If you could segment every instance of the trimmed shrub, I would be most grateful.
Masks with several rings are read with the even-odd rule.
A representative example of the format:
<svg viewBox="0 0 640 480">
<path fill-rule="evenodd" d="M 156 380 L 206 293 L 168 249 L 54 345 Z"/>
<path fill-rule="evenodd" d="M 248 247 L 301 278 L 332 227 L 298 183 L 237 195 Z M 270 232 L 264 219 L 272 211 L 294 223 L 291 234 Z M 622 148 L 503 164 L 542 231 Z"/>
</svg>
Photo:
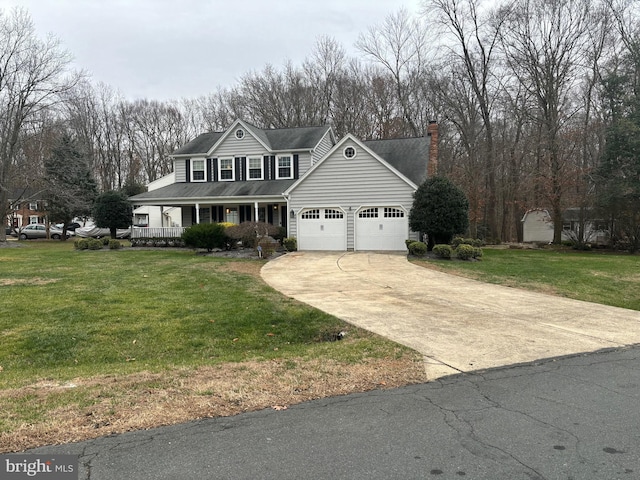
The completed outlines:
<svg viewBox="0 0 640 480">
<path fill-rule="evenodd" d="M 283 239 L 283 245 L 284 247 L 288 252 L 297 251 L 297 239 L 294 237 L 288 237 Z"/>
<path fill-rule="evenodd" d="M 452 250 L 451 246 L 444 244 L 438 244 L 433 247 L 432 251 L 437 257 L 446 259 L 450 259 L 452 254 Z"/>
<path fill-rule="evenodd" d="M 405 245 L 407 249 L 408 250 L 409 250 L 410 244 L 414 242 L 414 240 L 408 239 L 405 240 Z"/>
<path fill-rule="evenodd" d="M 483 252 L 482 248 L 478 247 L 474 247 L 474 252 L 473 257 L 474 259 L 478 259 L 482 258 L 483 254 Z"/>
<path fill-rule="evenodd" d="M 91 250 L 101 250 L 104 246 L 103 240 L 95 238 L 90 238 L 92 239 L 88 239 L 88 249 Z"/>
<path fill-rule="evenodd" d="M 409 251 L 412 255 L 419 256 L 423 256 L 426 254 L 427 250 L 427 246 L 426 244 L 422 242 L 414 241 L 409 246 Z"/>
<path fill-rule="evenodd" d="M 108 246 L 110 242 L 111 238 L 109 237 L 104 237 L 100 238 L 101 241 L 103 246 Z"/>
<path fill-rule="evenodd" d="M 201 224 L 197 224 L 187 228 L 182 235 L 182 239 L 187 247 L 196 249 L 197 248 L 205 249 L 210 252 L 215 248 L 226 248 L 227 236 L 225 232 L 225 228 L 221 225 L 217 223 L 203 223 Z"/>
<path fill-rule="evenodd" d="M 74 248 L 77 250 L 87 250 L 89 247 L 89 240 L 85 238 L 81 238 L 83 239 L 78 239 L 74 241 Z"/>
<path fill-rule="evenodd" d="M 109 249 L 114 250 L 121 249 L 122 247 L 122 245 L 120 241 L 114 239 L 110 239 L 110 240 L 108 243 L 108 245 Z"/>
<path fill-rule="evenodd" d="M 484 240 L 478 239 L 467 238 L 459 237 L 455 237 L 451 242 L 451 244 L 455 250 L 459 245 L 463 244 L 467 244 L 470 245 L 474 247 L 481 247 L 485 245 L 485 244 Z"/>
<path fill-rule="evenodd" d="M 468 260 L 472 258 L 474 258 L 474 247 L 468 244 L 460 244 L 456 249 L 456 255 L 458 259 L 464 260 Z"/>
</svg>

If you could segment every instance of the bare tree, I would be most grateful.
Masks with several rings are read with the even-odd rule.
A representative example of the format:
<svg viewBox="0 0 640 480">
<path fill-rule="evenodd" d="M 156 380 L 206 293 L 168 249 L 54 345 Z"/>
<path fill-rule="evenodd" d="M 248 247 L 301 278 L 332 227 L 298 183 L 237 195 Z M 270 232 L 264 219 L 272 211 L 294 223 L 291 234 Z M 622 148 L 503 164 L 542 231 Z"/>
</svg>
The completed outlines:
<svg viewBox="0 0 640 480">
<path fill-rule="evenodd" d="M 366 34 L 361 34 L 355 46 L 366 56 L 385 69 L 393 80 L 394 92 L 400 109 L 399 116 L 408 127 L 409 133 L 415 136 L 424 135 L 424 128 L 417 123 L 418 113 L 421 107 L 411 101 L 411 95 L 417 82 L 421 79 L 425 65 L 428 49 L 427 32 L 424 25 L 416 19 L 412 19 L 406 10 L 402 9 L 395 14 L 388 16 L 382 24 L 370 27 Z"/>
<path fill-rule="evenodd" d="M 551 207 L 554 221 L 554 243 L 560 243 L 563 225 L 562 217 L 567 186 L 566 179 L 574 151 L 572 145 L 568 150 L 563 143 L 563 129 L 578 110 L 573 101 L 573 95 L 581 65 L 585 58 L 590 20 L 590 0 L 523 0 L 515 3 L 507 24 L 501 35 L 501 40 L 509 66 L 520 83 L 525 87 L 535 100 L 534 118 L 540 125 L 542 148 L 540 160 L 539 182 Z"/>
<path fill-rule="evenodd" d="M 465 96 L 464 102 L 471 100 L 475 103 L 481 120 L 483 129 L 481 142 L 475 142 L 471 149 L 482 149 L 471 154 L 482 158 L 484 163 L 480 178 L 484 178 L 485 205 L 483 215 L 487 230 L 485 234 L 492 238 L 499 238 L 501 234 L 498 219 L 498 210 L 496 178 L 497 168 L 495 164 L 497 157 L 494 142 L 494 117 L 492 111 L 495 99 L 501 89 L 497 59 L 500 32 L 506 17 L 504 8 L 489 12 L 481 9 L 481 0 L 426 0 L 424 9 L 430 14 L 435 11 L 437 20 L 452 40 L 449 58 L 450 67 L 457 83 L 464 81 L 468 83 L 471 97 Z"/>
<path fill-rule="evenodd" d="M 0 10 L 0 215 L 5 219 L 9 211 L 8 196 L 14 180 L 13 176 L 20 149 L 20 137 L 25 125 L 37 114 L 58 102 L 61 94 L 71 89 L 78 80 L 78 75 L 66 76 L 71 59 L 68 53 L 61 49 L 59 41 L 51 35 L 41 40 L 36 34 L 34 26 L 28 13 L 23 9 L 16 9 L 8 14 Z M 0 232 L 0 241 L 6 240 L 4 227 Z"/>
</svg>

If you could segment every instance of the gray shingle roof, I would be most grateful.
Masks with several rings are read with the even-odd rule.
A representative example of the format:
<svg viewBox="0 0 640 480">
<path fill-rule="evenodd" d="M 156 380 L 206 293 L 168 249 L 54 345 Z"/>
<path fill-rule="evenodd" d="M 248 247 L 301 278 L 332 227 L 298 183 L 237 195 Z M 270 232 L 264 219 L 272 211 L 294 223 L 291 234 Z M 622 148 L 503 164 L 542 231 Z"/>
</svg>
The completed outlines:
<svg viewBox="0 0 640 480">
<path fill-rule="evenodd" d="M 295 180 L 270 180 L 268 181 L 255 181 L 176 183 L 151 191 L 130 197 L 131 203 L 142 202 L 146 203 L 152 200 L 159 200 L 168 201 L 172 199 L 179 199 L 183 200 L 213 197 L 248 197 L 277 196 L 282 194 Z"/>
<path fill-rule="evenodd" d="M 202 134 L 189 142 L 185 145 L 174 152 L 173 155 L 205 154 L 222 136 L 224 132 L 211 132 Z"/>
<path fill-rule="evenodd" d="M 369 148 L 418 186 L 426 180 L 427 174 L 427 167 L 429 160 L 430 137 L 418 137 L 414 138 L 379 140 L 374 140 L 362 142 Z"/>
<path fill-rule="evenodd" d="M 271 151 L 304 150 L 314 148 L 320 141 L 330 128 L 329 126 L 317 127 L 307 127 L 276 129 L 268 129 L 264 130 L 246 123 L 248 131 L 263 142 Z M 226 132 L 212 132 L 202 134 L 174 152 L 173 155 L 185 155 L 206 154 Z"/>
</svg>

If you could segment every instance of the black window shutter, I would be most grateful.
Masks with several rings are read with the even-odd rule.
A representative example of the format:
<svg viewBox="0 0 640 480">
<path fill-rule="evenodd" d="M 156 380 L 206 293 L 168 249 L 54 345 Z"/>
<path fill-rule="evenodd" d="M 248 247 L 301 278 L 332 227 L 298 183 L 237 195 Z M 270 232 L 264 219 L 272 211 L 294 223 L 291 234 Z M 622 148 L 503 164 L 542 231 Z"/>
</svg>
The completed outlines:
<svg viewBox="0 0 640 480">
<path fill-rule="evenodd" d="M 294 172 L 293 170 L 294 178 L 294 179 L 298 179 L 299 177 L 299 156 L 298 154 L 294 154 L 293 157 L 293 166 Z"/>
<path fill-rule="evenodd" d="M 270 158 L 270 162 L 271 168 L 270 167 L 271 173 L 271 179 L 275 179 L 274 180 L 277 178 L 276 167 L 276 157 L 272 155 Z"/>
<path fill-rule="evenodd" d="M 218 160 L 217 158 L 213 158 L 212 161 L 212 181 L 214 181 L 214 182 L 218 181 Z"/>
<path fill-rule="evenodd" d="M 212 223 L 219 223 L 218 217 L 217 212 L 218 214 L 217 208 L 214 206 L 211 210 L 212 219 Z"/>
<path fill-rule="evenodd" d="M 235 180 L 238 181 L 242 180 L 241 163 L 241 158 L 239 157 L 235 157 Z"/>
<path fill-rule="evenodd" d="M 246 169 L 247 157 L 241 157 L 241 169 L 240 167 L 241 176 L 242 180 L 247 180 L 248 178 L 248 174 Z"/>
<path fill-rule="evenodd" d="M 268 223 L 271 224 L 273 224 L 273 209 L 272 205 L 268 204 L 266 208 L 267 210 Z"/>
<path fill-rule="evenodd" d="M 245 222 L 245 208 L 244 206 L 240 206 L 239 211 L 239 222 L 241 223 Z"/>
<path fill-rule="evenodd" d="M 224 214 L 223 207 L 224 206 L 220 205 L 217 207 L 218 211 L 218 218 L 221 223 L 224 219 Z"/>
<path fill-rule="evenodd" d="M 192 206 L 191 209 L 191 221 L 192 225 L 195 225 L 196 223 L 196 210 L 195 206 Z"/>
<path fill-rule="evenodd" d="M 186 159 L 185 161 L 186 175 L 186 182 L 190 182 L 191 180 L 191 176 L 190 159 Z"/>
<path fill-rule="evenodd" d="M 270 164 L 270 160 L 269 162 L 270 157 L 265 155 L 263 158 L 264 162 L 263 171 L 263 177 L 266 181 L 267 180 L 271 179 L 270 170 L 269 168 Z"/>
<path fill-rule="evenodd" d="M 247 205 L 246 207 L 245 205 L 246 211 L 246 219 L 249 220 L 251 219 L 252 213 L 252 207 L 251 205 Z M 257 222 L 257 219 L 256 220 Z"/>
</svg>

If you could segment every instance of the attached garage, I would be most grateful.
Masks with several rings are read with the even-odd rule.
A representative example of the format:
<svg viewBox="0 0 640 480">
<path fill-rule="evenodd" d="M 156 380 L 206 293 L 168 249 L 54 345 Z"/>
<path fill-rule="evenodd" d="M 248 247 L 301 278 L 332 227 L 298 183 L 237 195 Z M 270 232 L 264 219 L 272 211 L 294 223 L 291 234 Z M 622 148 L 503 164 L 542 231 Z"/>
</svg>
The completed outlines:
<svg viewBox="0 0 640 480">
<path fill-rule="evenodd" d="M 409 237 L 408 217 L 405 211 L 400 207 L 362 207 L 355 215 L 355 250 L 361 250 L 396 251 L 406 249 L 405 240 Z"/>
<path fill-rule="evenodd" d="M 301 250 L 331 250 L 342 251 L 346 249 L 346 219 L 343 211 L 335 208 L 308 208 L 301 211 L 298 218 L 298 248 Z"/>
</svg>

